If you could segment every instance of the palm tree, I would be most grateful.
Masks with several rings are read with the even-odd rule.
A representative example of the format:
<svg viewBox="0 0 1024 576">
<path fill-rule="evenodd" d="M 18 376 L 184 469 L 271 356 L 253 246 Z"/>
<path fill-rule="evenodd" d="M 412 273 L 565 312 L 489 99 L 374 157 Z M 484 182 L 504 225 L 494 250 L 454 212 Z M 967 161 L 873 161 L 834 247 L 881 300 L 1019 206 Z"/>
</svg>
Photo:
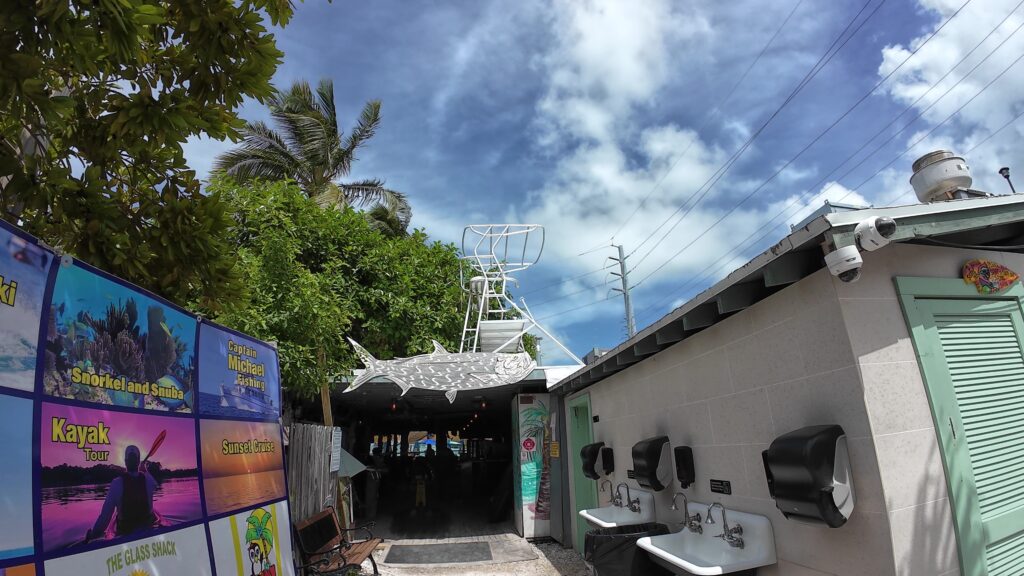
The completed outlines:
<svg viewBox="0 0 1024 576">
<path fill-rule="evenodd" d="M 364 213 L 371 227 L 388 237 L 397 237 L 406 235 L 409 222 L 411 218 L 411 211 L 408 203 L 401 199 L 395 199 L 389 198 L 377 204 Z"/>
<path fill-rule="evenodd" d="M 345 137 L 338 126 L 332 80 L 326 79 L 320 81 L 314 93 L 307 81 L 298 81 L 287 91 L 278 91 L 267 100 L 276 131 L 263 122 L 249 122 L 242 131 L 243 137 L 241 146 L 220 156 L 215 166 L 242 182 L 253 179 L 281 180 L 293 178 L 309 197 L 323 206 L 342 207 L 348 205 L 370 207 L 369 218 L 385 234 L 405 234 L 411 217 L 411 209 L 404 194 L 384 187 L 383 180 L 373 179 L 344 184 L 337 180 L 350 173 L 356 150 L 373 136 L 380 122 L 380 101 L 374 100 L 366 104 L 354 129 Z"/>
</svg>

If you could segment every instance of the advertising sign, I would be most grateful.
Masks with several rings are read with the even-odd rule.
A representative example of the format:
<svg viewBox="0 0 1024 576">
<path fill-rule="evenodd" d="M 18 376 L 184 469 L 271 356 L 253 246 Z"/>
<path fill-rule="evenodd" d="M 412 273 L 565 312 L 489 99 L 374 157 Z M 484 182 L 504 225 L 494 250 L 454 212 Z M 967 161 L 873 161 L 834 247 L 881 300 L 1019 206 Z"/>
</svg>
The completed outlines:
<svg viewBox="0 0 1024 576">
<path fill-rule="evenodd" d="M 279 425 L 275 423 L 241 422 L 214 420 L 202 420 L 200 424 L 203 468 L 202 473 L 207 513 L 214 516 L 271 500 L 284 498 L 286 494 L 283 453 Z"/>
<path fill-rule="evenodd" d="M 0 394 L 0 437 L 5 440 L 4 465 L 0 466 L 0 485 L 3 489 L 0 499 L 0 552 L 0 560 L 29 556 L 34 552 L 33 538 L 32 457 L 32 401 Z"/>
<path fill-rule="evenodd" d="M 290 560 L 292 556 L 291 542 L 288 534 L 290 524 L 287 502 L 280 502 L 246 511 L 212 522 L 210 529 L 215 556 L 214 560 L 218 576 L 293 576 L 295 572 Z"/>
<path fill-rule="evenodd" d="M 280 415 L 281 386 L 276 348 L 262 341 L 201 320 L 165 300 L 67 256 L 61 257 L 28 235 L 0 221 L 0 437 L 5 442 L 0 474 L 0 576 L 47 576 L 120 576 L 213 575 L 215 561 L 225 575 L 294 576 Z"/>
<path fill-rule="evenodd" d="M 37 246 L 34 240 L 16 233 L 0 221 L 0 326 L 4 326 L 0 333 L 0 385 L 26 391 L 34 390 L 37 359 L 37 349 L 46 283 L 53 258 L 52 254 Z"/>
<path fill-rule="evenodd" d="M 140 536 L 158 529 L 196 520 L 202 517 L 196 456 L 195 424 L 193 419 L 101 410 L 43 403 L 40 429 L 41 467 L 41 502 L 44 551 L 72 548 L 94 542 Z"/>
<path fill-rule="evenodd" d="M 156 576 L 173 575 L 206 576 L 212 575 L 209 552 L 204 527 L 200 525 L 164 534 L 48 561 L 44 565 L 47 576 L 57 575 L 78 576 Z"/>
<path fill-rule="evenodd" d="M 52 298 L 46 346 L 48 359 L 44 375 L 44 392 L 53 396 L 116 406 L 187 413 L 192 412 L 196 319 L 152 297 L 107 278 L 80 265 L 59 266 Z"/>
<path fill-rule="evenodd" d="M 256 417 L 276 420 L 280 411 L 280 385 L 276 350 L 265 344 L 211 324 L 205 323 L 200 326 L 199 344 L 199 357 L 201 369 L 199 373 L 199 404 L 201 416 L 209 415 L 246 418 Z"/>
</svg>

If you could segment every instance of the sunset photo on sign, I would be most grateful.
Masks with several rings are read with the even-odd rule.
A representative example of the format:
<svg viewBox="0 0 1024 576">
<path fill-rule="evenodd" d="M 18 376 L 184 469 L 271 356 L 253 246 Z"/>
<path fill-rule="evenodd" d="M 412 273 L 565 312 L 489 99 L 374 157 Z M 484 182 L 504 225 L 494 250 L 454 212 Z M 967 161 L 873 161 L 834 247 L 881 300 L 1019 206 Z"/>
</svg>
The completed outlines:
<svg viewBox="0 0 1024 576">
<path fill-rule="evenodd" d="M 286 497 L 283 453 L 279 425 L 275 423 L 243 422 L 204 420 L 200 423 L 203 468 L 202 473 L 208 515 L 215 515 Z"/>
</svg>

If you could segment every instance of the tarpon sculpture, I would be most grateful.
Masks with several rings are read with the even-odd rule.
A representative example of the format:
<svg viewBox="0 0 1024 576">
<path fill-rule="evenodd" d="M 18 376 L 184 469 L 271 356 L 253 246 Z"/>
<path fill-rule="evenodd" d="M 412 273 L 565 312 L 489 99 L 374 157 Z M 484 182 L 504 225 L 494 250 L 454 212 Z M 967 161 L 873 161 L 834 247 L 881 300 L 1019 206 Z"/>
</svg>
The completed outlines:
<svg viewBox="0 0 1024 576">
<path fill-rule="evenodd" d="M 526 378 L 536 367 L 535 361 L 525 352 L 514 353 L 488 352 L 450 353 L 439 342 L 433 341 L 434 349 L 432 353 L 406 358 L 398 358 L 390 360 L 378 360 L 352 339 L 348 339 L 367 369 L 353 381 L 344 392 L 350 392 L 376 377 L 384 377 L 398 385 L 404 395 L 412 388 L 443 391 L 449 402 L 453 403 L 459 391 L 489 388 L 516 383 Z"/>
</svg>

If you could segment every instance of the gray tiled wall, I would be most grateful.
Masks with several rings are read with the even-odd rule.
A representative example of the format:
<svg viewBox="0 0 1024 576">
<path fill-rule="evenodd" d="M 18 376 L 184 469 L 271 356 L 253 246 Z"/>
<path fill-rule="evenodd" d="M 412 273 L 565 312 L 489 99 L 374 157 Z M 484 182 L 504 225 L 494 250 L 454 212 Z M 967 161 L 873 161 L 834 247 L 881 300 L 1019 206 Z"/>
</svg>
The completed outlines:
<svg viewBox="0 0 1024 576">
<path fill-rule="evenodd" d="M 764 514 L 772 520 L 779 563 L 759 573 L 770 575 L 887 575 L 897 573 L 889 522 L 914 522 L 911 517 L 889 515 L 885 496 L 867 406 L 877 399 L 867 397 L 860 378 L 861 359 L 850 339 L 849 318 L 831 276 L 824 270 L 652 357 L 589 388 L 593 412 L 601 418 L 594 426 L 595 439 L 615 447 L 615 483 L 626 480 L 626 470 L 631 468 L 630 447 L 643 438 L 666 433 L 673 444 L 693 446 L 698 483 L 687 492 L 691 499 L 705 503 L 719 500 L 728 508 Z M 849 437 L 858 501 L 856 513 L 842 529 L 832 529 L 803 525 L 784 519 L 768 495 L 760 453 L 778 435 L 803 426 L 830 423 L 842 424 Z M 656 495 L 658 521 L 675 523 L 679 514 L 668 510 L 675 486 Z M 731 480 L 734 495 L 712 494 L 709 489 L 709 478 Z M 924 423 L 931 415 L 917 406 L 907 413 Z M 887 389 L 878 393 L 881 400 L 889 392 L 882 379 L 871 384 Z M 919 513 L 941 514 L 941 508 L 934 506 Z M 601 494 L 603 504 L 609 495 Z"/>
<path fill-rule="evenodd" d="M 1014 254 L 900 244 L 875 253 L 863 253 L 865 276 L 856 284 L 834 283 L 848 333 L 861 376 L 885 497 L 885 508 L 891 526 L 894 560 L 899 575 L 959 574 L 956 542 L 944 473 L 924 384 L 892 279 L 897 276 L 958 278 L 964 263 L 973 257 L 995 260 L 1019 271 L 1024 269 L 1024 257 Z"/>
<path fill-rule="evenodd" d="M 616 447 L 615 483 L 625 480 L 625 470 L 631 467 L 629 448 L 643 438 L 666 433 L 673 444 L 693 446 L 699 483 L 688 491 L 691 499 L 703 502 L 721 500 L 727 507 L 766 515 L 773 521 L 779 564 L 760 573 L 771 575 L 858 575 L 945 576 L 959 573 L 956 543 L 944 474 L 925 388 L 893 283 L 894 276 L 957 278 L 965 260 L 981 257 L 997 261 L 1019 271 L 1024 269 L 1024 255 L 896 244 L 876 253 L 864 253 L 863 275 L 859 283 L 845 284 L 821 271 L 690 338 L 589 388 L 594 413 L 602 418 L 595 426 L 595 438 Z M 783 519 L 768 496 L 759 453 L 777 436 L 804 425 L 840 423 L 848 434 L 858 500 L 856 513 L 840 530 L 805 526 Z M 659 522 L 676 522 L 676 514 L 668 510 L 673 488 L 656 496 Z M 731 480 L 734 494 L 727 496 L 709 493 L 709 478 Z"/>
</svg>

